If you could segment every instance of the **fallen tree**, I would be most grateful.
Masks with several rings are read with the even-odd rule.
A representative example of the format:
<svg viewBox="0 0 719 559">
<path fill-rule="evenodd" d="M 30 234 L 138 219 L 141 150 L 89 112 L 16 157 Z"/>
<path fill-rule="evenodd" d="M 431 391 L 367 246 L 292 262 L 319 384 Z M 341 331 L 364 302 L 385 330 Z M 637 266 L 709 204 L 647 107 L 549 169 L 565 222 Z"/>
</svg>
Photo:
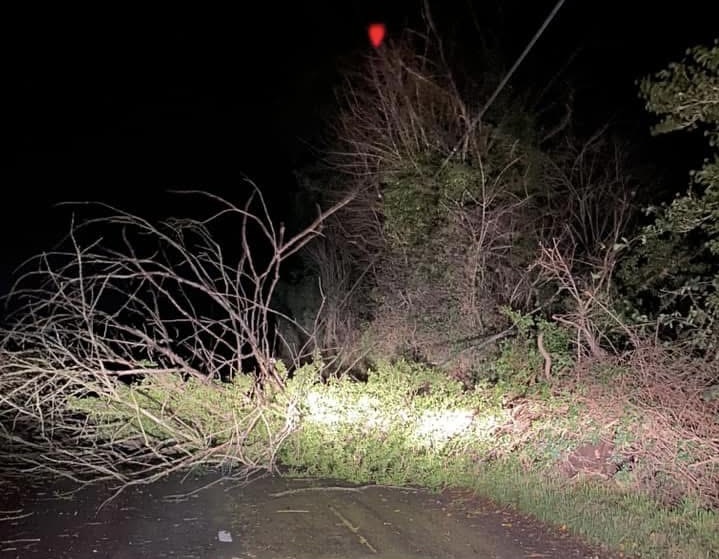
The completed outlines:
<svg viewBox="0 0 719 559">
<path fill-rule="evenodd" d="M 8 298 L 12 313 L 0 339 L 0 461 L 23 475 L 60 475 L 82 483 L 114 479 L 120 489 L 130 484 L 151 482 L 170 473 L 198 466 L 222 467 L 241 477 L 274 468 L 277 449 L 296 422 L 296 395 L 285 391 L 286 367 L 276 356 L 297 357 L 295 346 L 283 348 L 283 336 L 273 325 L 294 321 L 272 305 L 283 262 L 318 236 L 325 219 L 349 201 L 340 201 L 296 234 L 287 236 L 283 226 L 275 227 L 260 190 L 253 184 L 242 207 L 205 192 L 185 192 L 211 204 L 210 216 L 202 219 L 169 219 L 156 224 L 135 215 L 99 204 L 105 215 L 73 223 L 66 249 L 44 254 L 31 261 Z M 216 239 L 215 228 L 229 224 L 237 234 L 233 257 Z M 303 332 L 310 346 L 313 332 Z"/>
</svg>

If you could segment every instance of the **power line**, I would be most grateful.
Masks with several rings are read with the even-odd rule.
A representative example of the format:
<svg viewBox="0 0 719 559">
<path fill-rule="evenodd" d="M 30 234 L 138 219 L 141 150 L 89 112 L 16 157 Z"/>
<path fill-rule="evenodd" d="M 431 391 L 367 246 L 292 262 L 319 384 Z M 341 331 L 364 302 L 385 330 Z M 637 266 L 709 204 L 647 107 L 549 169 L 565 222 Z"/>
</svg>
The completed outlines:
<svg viewBox="0 0 719 559">
<path fill-rule="evenodd" d="M 435 176 L 437 176 L 444 168 L 466 140 L 469 135 L 479 123 L 487 111 L 511 78 L 519 66 L 534 46 L 537 41 L 554 18 L 566 0 L 558 0 L 551 12 L 550 12 L 518 58 L 494 91 L 477 116 L 472 121 L 462 137 L 442 163 Z"/>
</svg>

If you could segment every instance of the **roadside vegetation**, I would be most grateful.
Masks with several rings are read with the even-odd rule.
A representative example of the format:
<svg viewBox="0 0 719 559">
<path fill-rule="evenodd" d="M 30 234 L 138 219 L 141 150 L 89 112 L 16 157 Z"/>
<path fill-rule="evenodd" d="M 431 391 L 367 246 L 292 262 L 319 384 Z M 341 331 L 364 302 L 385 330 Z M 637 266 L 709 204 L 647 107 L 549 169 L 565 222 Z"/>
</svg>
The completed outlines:
<svg viewBox="0 0 719 559">
<path fill-rule="evenodd" d="M 200 192 L 196 216 L 153 223 L 110 207 L 78 220 L 62 250 L 34 259 L 8 300 L 12 311 L 0 341 L 0 457 L 11 474 L 69 477 L 81 484 L 112 481 L 119 489 L 154 481 L 181 469 L 218 468 L 239 479 L 269 471 L 428 488 L 464 487 L 632 557 L 719 557 L 719 364 L 717 357 L 719 218 L 719 44 L 689 49 L 683 60 L 642 81 L 639 88 L 648 110 L 660 118 L 655 133 L 698 130 L 706 133 L 711 155 L 686 189 L 665 202 L 639 203 L 654 186 L 632 179 L 632 152 L 606 128 L 584 137 L 573 127 L 570 99 L 556 98 L 556 105 L 537 107 L 525 101 L 536 96 L 504 92 L 486 107 L 499 79 L 454 80 L 457 74 L 431 25 L 426 35 L 410 33 L 368 56 L 360 71 L 348 73 L 320 164 L 301 170 L 296 222 L 276 226 L 258 187 L 248 184 L 238 205 Z M 230 244 L 216 232 L 230 228 L 238 235 Z"/>
</svg>

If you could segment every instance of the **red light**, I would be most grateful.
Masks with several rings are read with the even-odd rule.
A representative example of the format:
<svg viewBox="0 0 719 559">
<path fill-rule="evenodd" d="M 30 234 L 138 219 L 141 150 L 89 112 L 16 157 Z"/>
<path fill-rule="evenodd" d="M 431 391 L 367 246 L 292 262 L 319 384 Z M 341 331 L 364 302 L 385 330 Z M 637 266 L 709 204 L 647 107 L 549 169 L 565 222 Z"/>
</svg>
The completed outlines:
<svg viewBox="0 0 719 559">
<path fill-rule="evenodd" d="M 371 44 L 376 48 L 379 48 L 383 41 L 385 37 L 386 31 L 386 27 L 384 23 L 371 23 L 368 28 L 368 33 Z"/>
</svg>

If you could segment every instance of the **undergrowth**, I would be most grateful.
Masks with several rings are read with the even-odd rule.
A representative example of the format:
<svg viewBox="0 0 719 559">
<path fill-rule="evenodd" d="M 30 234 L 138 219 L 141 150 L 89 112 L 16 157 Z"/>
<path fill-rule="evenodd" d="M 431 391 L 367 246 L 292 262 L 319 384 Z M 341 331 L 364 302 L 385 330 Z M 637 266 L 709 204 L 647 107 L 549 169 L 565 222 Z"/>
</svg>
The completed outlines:
<svg viewBox="0 0 719 559">
<path fill-rule="evenodd" d="M 717 507 L 719 486 L 717 401 L 703 387 L 714 378 L 710 365 L 692 371 L 700 365 L 658 349 L 636 351 L 630 358 L 590 362 L 563 368 L 550 380 L 533 374 L 526 364 L 542 368 L 534 347 L 519 336 L 503 345 L 489 375 L 477 378 L 473 387 L 447 376 L 445 371 L 402 359 L 376 362 L 363 383 L 347 376 L 321 381 L 321 361 L 297 370 L 282 390 L 266 392 L 261 400 L 251 397 L 252 383 L 242 375 L 232 383 L 184 381 L 175 375 L 149 375 L 141 384 L 118 385 L 104 397 L 68 398 L 69 411 L 85 415 L 86 429 L 92 424 L 97 443 L 157 449 L 170 445 L 195 457 L 192 467 L 228 467 L 241 463 L 263 468 L 281 467 L 286 474 L 338 479 L 355 482 L 421 486 L 434 490 L 462 487 L 569 530 L 591 542 L 638 557 L 684 557 L 688 559 L 714 557 L 719 546 Z M 511 370 L 518 363 L 521 367 L 513 384 Z M 672 374 L 684 376 L 672 383 Z"/>
<path fill-rule="evenodd" d="M 659 472 L 668 478 L 678 467 L 671 456 L 657 454 L 654 437 L 647 437 L 647 429 L 655 424 L 659 410 L 648 411 L 646 398 L 633 402 L 618 398 L 618 388 L 626 389 L 626 365 L 616 363 L 576 369 L 551 383 L 522 384 L 511 398 L 508 381 L 479 383 L 471 391 L 430 367 L 403 361 L 378 363 L 365 384 L 346 379 L 312 387 L 302 407 L 301 427 L 284 444 L 278 457 L 291 474 L 342 479 L 355 482 L 421 486 L 437 490 L 448 487 L 464 487 L 528 513 L 548 523 L 563 525 L 589 541 L 638 557 L 714 557 L 719 545 L 716 502 L 709 485 L 697 488 L 677 475 L 669 500 Z M 695 443 L 684 457 L 685 465 L 717 481 L 717 470 L 700 466 L 706 452 L 714 448 L 707 441 Z M 659 476 L 648 480 L 651 469 Z M 589 371 L 597 378 L 590 382 Z M 664 444 L 671 446 L 668 434 Z"/>
</svg>

